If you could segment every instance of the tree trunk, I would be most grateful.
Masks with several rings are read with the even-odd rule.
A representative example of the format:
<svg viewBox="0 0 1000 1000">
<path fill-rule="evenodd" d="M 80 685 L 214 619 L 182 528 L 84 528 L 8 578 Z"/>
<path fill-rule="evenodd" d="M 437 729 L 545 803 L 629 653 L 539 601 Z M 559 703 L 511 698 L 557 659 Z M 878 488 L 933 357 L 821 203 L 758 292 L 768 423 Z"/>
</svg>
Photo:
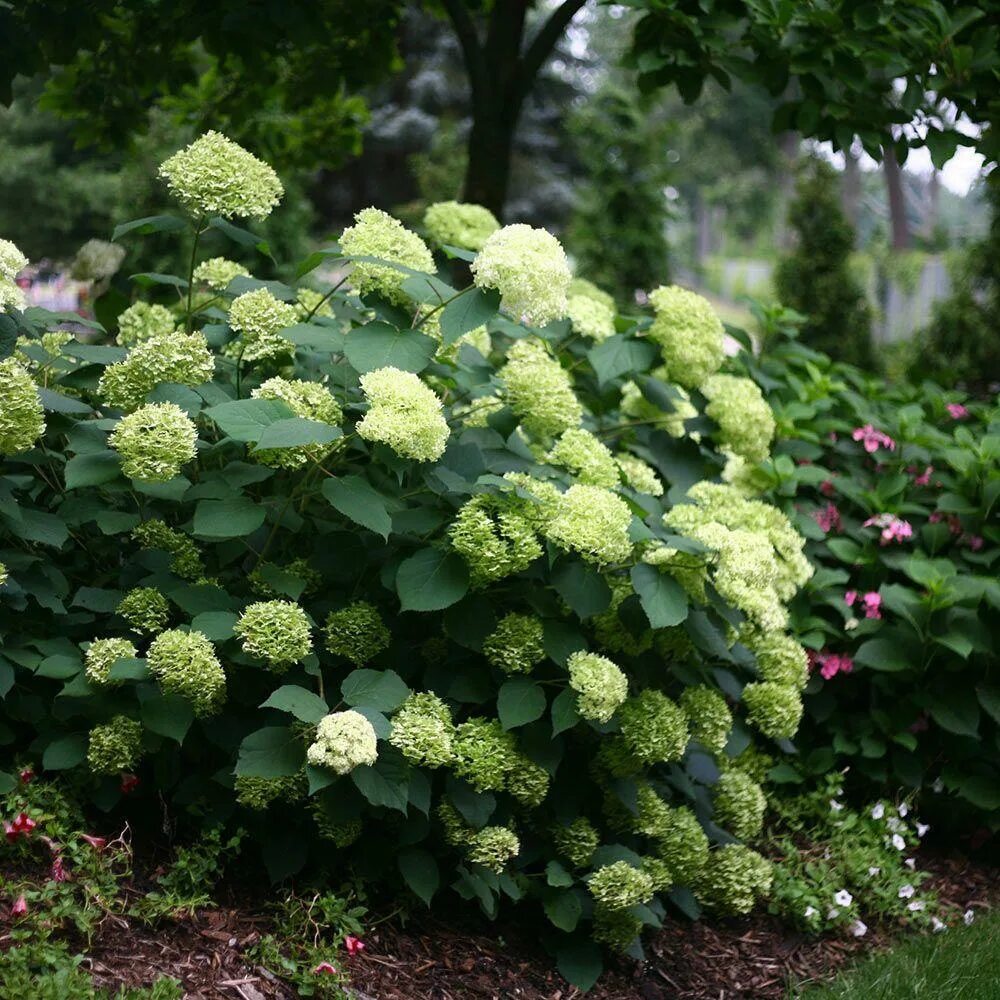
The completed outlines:
<svg viewBox="0 0 1000 1000">
<path fill-rule="evenodd" d="M 927 208 L 924 221 L 924 235 L 929 242 L 933 242 L 936 238 L 940 215 L 940 174 L 937 169 L 933 169 L 928 185 L 928 191 Z"/>
<path fill-rule="evenodd" d="M 778 141 L 781 152 L 781 163 L 779 185 L 775 241 L 777 246 L 785 252 L 791 249 L 791 231 L 787 223 L 788 206 L 790 205 L 795 189 L 795 170 L 799 152 L 800 138 L 794 130 L 781 133 Z"/>
<path fill-rule="evenodd" d="M 465 201 L 485 206 L 498 217 L 502 217 L 508 191 L 516 120 L 511 121 L 502 108 L 497 111 L 485 112 L 474 117 L 469 137 L 468 160 L 463 196 Z"/>
<path fill-rule="evenodd" d="M 861 185 L 861 174 L 858 154 L 852 149 L 844 149 L 845 163 L 842 188 L 842 203 L 844 212 L 853 229 L 857 232 L 860 215 Z"/>
<path fill-rule="evenodd" d="M 883 172 L 886 180 L 891 228 L 891 248 L 895 251 L 908 250 L 911 242 L 907 216 L 902 174 L 893 146 L 888 143 L 883 149 Z"/>
</svg>

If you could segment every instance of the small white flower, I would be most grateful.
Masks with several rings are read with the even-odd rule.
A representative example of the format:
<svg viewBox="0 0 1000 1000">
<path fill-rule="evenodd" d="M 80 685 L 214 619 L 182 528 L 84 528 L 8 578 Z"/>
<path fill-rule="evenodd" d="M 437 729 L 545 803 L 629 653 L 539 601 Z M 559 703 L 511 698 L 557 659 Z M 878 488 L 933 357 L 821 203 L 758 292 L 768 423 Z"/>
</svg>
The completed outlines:
<svg viewBox="0 0 1000 1000">
<path fill-rule="evenodd" d="M 898 817 L 890 816 L 886 821 L 886 825 L 891 831 L 895 832 L 904 826 Z"/>
<path fill-rule="evenodd" d="M 907 868 L 911 870 L 915 870 L 915 858 L 908 858 L 903 862 Z"/>
<path fill-rule="evenodd" d="M 891 842 L 893 847 L 900 851 L 904 850 L 906 846 L 905 839 L 897 833 L 892 835 Z"/>
<path fill-rule="evenodd" d="M 932 915 L 931 920 L 932 929 L 934 933 L 939 933 L 947 930 L 947 925 L 938 918 Z"/>
<path fill-rule="evenodd" d="M 876 820 L 880 820 L 884 817 L 885 811 L 884 804 L 880 802 L 873 807 L 871 813 L 871 817 Z"/>
<path fill-rule="evenodd" d="M 941 778 L 937 778 L 932 784 L 931 788 L 935 793 L 940 794 L 944 790 L 944 786 Z"/>
<path fill-rule="evenodd" d="M 881 873 L 881 868 L 877 866 L 869 867 L 868 872 L 869 877 L 875 877 Z"/>
<path fill-rule="evenodd" d="M 913 900 L 908 904 L 907 909 L 912 912 L 917 912 L 925 909 L 925 902 L 921 900 Z"/>
<path fill-rule="evenodd" d="M 839 915 L 840 911 L 837 908 L 830 908 L 827 914 L 827 920 L 831 921 L 836 919 Z"/>
<path fill-rule="evenodd" d="M 835 812 L 839 812 L 843 810 L 844 806 L 843 804 L 834 799 L 830 799 L 830 806 L 831 810 Z"/>
<path fill-rule="evenodd" d="M 963 921 L 966 926 L 970 926 L 974 922 L 975 918 L 975 912 L 970 908 L 965 911 L 963 915 Z"/>
<path fill-rule="evenodd" d="M 929 831 L 930 827 L 928 824 L 917 822 L 916 827 L 917 836 L 921 838 Z"/>
<path fill-rule="evenodd" d="M 816 908 L 809 904 L 804 912 L 804 917 L 808 920 L 816 916 L 819 912 Z"/>
<path fill-rule="evenodd" d="M 850 906 L 853 900 L 853 897 L 849 891 L 845 889 L 842 889 L 834 894 L 834 902 L 839 906 L 845 907 Z"/>
<path fill-rule="evenodd" d="M 844 625 L 845 630 L 851 631 L 857 628 L 859 624 L 859 620 L 855 617 L 850 617 L 852 618 L 847 619 Z"/>
<path fill-rule="evenodd" d="M 904 818 L 908 813 L 909 810 L 908 806 L 905 802 L 901 803 L 898 809 L 899 815 Z"/>
<path fill-rule="evenodd" d="M 898 897 L 901 899 L 908 899 L 914 896 L 915 890 L 914 886 L 910 884 L 904 884 L 898 891 Z"/>
<path fill-rule="evenodd" d="M 849 927 L 851 934 L 855 937 L 859 938 L 864 936 L 867 932 L 868 928 L 866 924 L 858 918 L 851 923 Z"/>
</svg>

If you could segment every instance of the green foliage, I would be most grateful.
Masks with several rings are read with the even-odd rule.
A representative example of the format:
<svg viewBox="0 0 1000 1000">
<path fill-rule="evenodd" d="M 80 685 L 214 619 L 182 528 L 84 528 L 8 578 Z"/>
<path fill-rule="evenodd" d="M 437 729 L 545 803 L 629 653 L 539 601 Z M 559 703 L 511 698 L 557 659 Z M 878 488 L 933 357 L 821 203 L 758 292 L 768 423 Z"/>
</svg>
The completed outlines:
<svg viewBox="0 0 1000 1000">
<path fill-rule="evenodd" d="M 777 296 L 785 305 L 807 316 L 800 335 L 808 345 L 837 359 L 868 366 L 872 362 L 870 309 L 862 289 L 853 276 L 848 262 L 854 245 L 854 233 L 843 212 L 838 195 L 836 175 L 830 166 L 813 157 L 802 166 L 794 199 L 789 207 L 789 223 L 796 235 L 795 251 L 778 262 L 773 279 Z"/>
</svg>

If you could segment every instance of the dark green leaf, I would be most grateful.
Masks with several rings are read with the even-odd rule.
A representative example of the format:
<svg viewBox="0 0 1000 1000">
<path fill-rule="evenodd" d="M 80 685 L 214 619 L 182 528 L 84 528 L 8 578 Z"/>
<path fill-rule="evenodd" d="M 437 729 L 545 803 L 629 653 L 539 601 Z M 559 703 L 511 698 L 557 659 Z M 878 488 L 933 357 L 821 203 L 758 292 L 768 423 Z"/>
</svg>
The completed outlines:
<svg viewBox="0 0 1000 1000">
<path fill-rule="evenodd" d="M 272 708 L 292 715 L 304 722 L 312 724 L 317 723 L 329 712 L 329 708 L 324 700 L 312 691 L 297 685 L 284 685 L 275 691 L 261 704 L 260 708 Z"/>
<path fill-rule="evenodd" d="M 350 774 L 351 780 L 370 804 L 396 810 L 405 814 L 408 806 L 408 790 L 409 768 L 400 757 L 382 753 L 374 766 L 363 766 L 354 768 Z"/>
<path fill-rule="evenodd" d="M 193 721 L 193 712 L 187 700 L 177 695 L 158 695 L 149 698 L 142 704 L 141 713 L 144 727 L 150 731 L 182 743 Z"/>
<path fill-rule="evenodd" d="M 498 716 L 504 729 L 508 730 L 522 726 L 539 719 L 544 713 L 547 706 L 547 701 L 543 688 L 529 678 L 521 677 L 507 680 L 498 691 L 497 704 Z"/>
<path fill-rule="evenodd" d="M 671 576 L 648 564 L 640 563 L 631 569 L 631 581 L 651 626 L 655 629 L 671 627 L 681 624 L 688 616 L 688 599 L 683 587 Z"/>
<path fill-rule="evenodd" d="M 581 720 L 577 708 L 577 699 L 576 692 L 568 688 L 561 692 L 553 701 L 551 709 L 553 736 L 556 736 L 576 725 Z"/>
<path fill-rule="evenodd" d="M 322 422 L 296 417 L 276 421 L 263 429 L 257 439 L 256 450 L 273 449 L 328 444 L 342 436 L 342 429 Z"/>
<path fill-rule="evenodd" d="M 611 602 L 611 589 L 598 570 L 580 561 L 574 560 L 562 560 L 553 569 L 551 575 L 552 586 L 581 619 L 590 617 L 606 610 Z"/>
<path fill-rule="evenodd" d="M 87 736 L 75 734 L 58 738 L 50 743 L 44 751 L 42 761 L 43 767 L 47 770 L 66 770 L 76 766 L 85 760 L 87 749 Z"/>
<path fill-rule="evenodd" d="M 117 452 L 109 450 L 77 455 L 68 461 L 64 471 L 66 488 L 70 490 L 82 487 L 104 484 L 118 478 L 120 471 L 120 458 Z"/>
<path fill-rule="evenodd" d="M 177 231 L 187 228 L 188 224 L 184 219 L 169 215 L 157 215 L 134 220 L 117 225 L 113 231 L 112 240 L 116 241 L 122 236 L 132 233 L 136 235 L 149 235 L 155 233 Z"/>
<path fill-rule="evenodd" d="M 581 939 L 560 946 L 557 951 L 557 968 L 561 975 L 572 985 L 585 992 L 594 986 L 603 971 L 602 953 L 599 945 L 588 939 Z"/>
<path fill-rule="evenodd" d="M 401 610 L 426 611 L 441 610 L 459 601 L 468 590 L 469 578 L 467 567 L 460 556 L 440 549 L 426 548 L 407 559 L 400 565 L 396 578 L 396 589 L 401 601 Z"/>
<path fill-rule="evenodd" d="M 495 289 L 486 289 L 474 288 L 448 303 L 440 312 L 440 325 L 444 344 L 449 346 L 465 334 L 485 324 L 498 313 L 500 304 L 500 293 Z"/>
<path fill-rule="evenodd" d="M 383 322 L 376 321 L 352 330 L 346 341 L 344 352 L 348 361 L 357 372 L 364 373 L 384 367 L 393 367 L 409 372 L 418 373 L 428 366 L 437 349 L 437 343 L 431 338 L 412 329 L 399 330 Z"/>
<path fill-rule="evenodd" d="M 547 916 L 554 926 L 567 933 L 572 933 L 576 928 L 582 913 L 582 905 L 578 892 L 571 890 L 546 893 L 544 908 Z"/>
<path fill-rule="evenodd" d="M 389 535 L 392 525 L 391 518 L 386 508 L 386 499 L 370 486 L 367 480 L 361 476 L 352 475 L 333 479 L 327 478 L 323 483 L 322 492 L 327 501 L 337 510 L 352 520 L 385 538 Z"/>
<path fill-rule="evenodd" d="M 598 379 L 599 384 L 604 385 L 622 375 L 647 371 L 657 357 L 656 347 L 649 342 L 639 340 L 623 335 L 616 335 L 605 340 L 588 351 L 588 358 Z"/>
<path fill-rule="evenodd" d="M 265 522 L 266 507 L 254 503 L 249 498 L 239 498 L 232 500 L 202 500 L 198 502 L 194 515 L 193 531 L 195 535 L 205 538 L 231 538 L 244 537 L 254 532 Z"/>
<path fill-rule="evenodd" d="M 269 778 L 285 777 L 293 775 L 299 771 L 306 759 L 302 740 L 292 728 L 271 726 L 262 728 L 248 735 L 240 745 L 236 774 Z"/>
<path fill-rule="evenodd" d="M 341 692 L 346 703 L 352 707 L 363 706 L 383 712 L 389 712 L 399 707 L 409 694 L 409 688 L 393 670 L 379 671 L 368 669 L 357 669 L 347 676 L 342 683 Z"/>
<path fill-rule="evenodd" d="M 205 415 L 211 418 L 227 436 L 237 441 L 256 443 L 265 428 L 276 422 L 295 417 L 294 413 L 285 403 L 276 400 L 256 399 L 227 401 L 204 410 Z"/>
<path fill-rule="evenodd" d="M 429 851 L 419 848 L 411 848 L 398 853 L 397 860 L 399 869 L 408 887 L 428 906 L 440 885 L 440 877 L 437 863 L 434 857 Z"/>
</svg>

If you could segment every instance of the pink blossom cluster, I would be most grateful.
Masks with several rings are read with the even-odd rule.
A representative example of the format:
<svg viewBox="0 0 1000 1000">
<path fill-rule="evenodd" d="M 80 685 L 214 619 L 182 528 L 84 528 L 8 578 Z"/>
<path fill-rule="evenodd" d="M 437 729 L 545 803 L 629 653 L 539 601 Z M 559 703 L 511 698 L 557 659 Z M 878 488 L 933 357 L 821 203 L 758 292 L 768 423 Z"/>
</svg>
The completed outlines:
<svg viewBox="0 0 1000 1000">
<path fill-rule="evenodd" d="M 908 521 L 899 518 L 892 514 L 882 513 L 874 516 L 863 522 L 863 527 L 875 526 L 881 529 L 881 545 L 887 545 L 894 541 L 900 542 L 912 538 L 913 532 L 912 527 Z"/>
<path fill-rule="evenodd" d="M 819 667 L 820 673 L 824 680 L 829 680 L 839 673 L 846 674 L 851 673 L 853 669 L 853 660 L 846 654 L 838 654 L 830 653 L 824 650 L 820 652 L 810 651 L 808 655 L 810 670 Z"/>
<path fill-rule="evenodd" d="M 866 452 L 873 453 L 880 447 L 890 450 L 895 450 L 896 443 L 891 437 L 870 424 L 866 424 L 862 427 L 856 428 L 852 434 L 853 441 L 861 441 Z"/>
<path fill-rule="evenodd" d="M 969 415 L 969 410 L 963 404 L 955 403 L 950 403 L 945 405 L 950 416 L 955 420 L 959 420 L 966 419 Z"/>
<path fill-rule="evenodd" d="M 839 510 L 833 502 L 827 504 L 824 508 L 820 508 L 812 512 L 812 516 L 822 530 L 826 533 L 833 531 L 839 532 L 842 530 L 841 517 Z"/>
<path fill-rule="evenodd" d="M 861 602 L 865 612 L 865 617 L 871 619 L 881 619 L 882 615 L 881 612 L 882 596 L 877 592 L 867 592 L 860 596 Z M 844 596 L 845 603 L 852 608 L 858 600 L 859 596 L 857 591 L 853 590 L 848 590 Z"/>
<path fill-rule="evenodd" d="M 907 472 L 914 476 L 914 484 L 918 486 L 930 486 L 930 478 L 934 471 L 934 466 L 927 465 L 923 472 L 918 474 L 919 467 L 915 466 L 908 466 Z"/>
</svg>

